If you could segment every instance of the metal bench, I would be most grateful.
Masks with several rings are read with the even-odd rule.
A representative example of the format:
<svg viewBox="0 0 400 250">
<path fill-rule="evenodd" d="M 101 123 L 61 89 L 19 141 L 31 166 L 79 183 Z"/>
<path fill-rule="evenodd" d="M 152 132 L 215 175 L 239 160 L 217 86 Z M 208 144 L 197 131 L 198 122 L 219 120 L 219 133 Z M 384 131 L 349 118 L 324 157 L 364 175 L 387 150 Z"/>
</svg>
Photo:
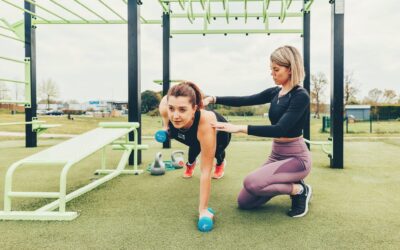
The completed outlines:
<svg viewBox="0 0 400 250">
<path fill-rule="evenodd" d="M 332 158 L 333 153 L 332 146 L 332 139 L 329 138 L 328 141 L 312 141 L 305 139 L 303 140 L 308 144 L 313 145 L 317 145 L 321 146 L 322 151 L 327 154 L 329 158 Z"/>
<path fill-rule="evenodd" d="M 111 122 L 109 123 L 99 123 L 100 127 L 49 148 L 19 161 L 11 165 L 7 171 L 5 178 L 4 203 L 4 211 L 0 211 L 0 220 L 73 220 L 78 216 L 78 212 L 66 212 L 66 205 L 67 202 L 89 191 L 123 173 L 126 174 L 140 174 L 144 170 L 138 170 L 137 161 L 138 150 L 148 149 L 148 145 L 138 145 L 137 141 L 138 135 L 136 130 L 139 126 L 139 123 L 129 122 L 123 122 L 117 123 Z M 60 177 L 59 192 L 17 192 L 12 190 L 12 181 L 13 175 L 16 169 L 23 165 L 27 165 L 36 167 L 53 165 L 54 166 L 63 166 Z M 66 193 L 67 185 L 67 175 L 72 166 L 86 158 L 99 150 L 102 150 L 102 158 L 101 169 L 96 173 L 107 174 L 99 179 L 92 182 L 68 194 Z M 34 211 L 12 211 L 11 206 L 11 200 L 18 197 L 43 198 L 55 198 L 56 200 Z M 113 149 L 123 150 L 123 153 L 116 169 L 106 169 L 106 147 L 111 145 Z M 128 162 L 129 157 L 132 152 L 134 153 L 134 163 L 133 170 L 124 170 Z M 129 133 L 133 131 L 134 135 L 134 140 L 129 142 Z"/>
</svg>

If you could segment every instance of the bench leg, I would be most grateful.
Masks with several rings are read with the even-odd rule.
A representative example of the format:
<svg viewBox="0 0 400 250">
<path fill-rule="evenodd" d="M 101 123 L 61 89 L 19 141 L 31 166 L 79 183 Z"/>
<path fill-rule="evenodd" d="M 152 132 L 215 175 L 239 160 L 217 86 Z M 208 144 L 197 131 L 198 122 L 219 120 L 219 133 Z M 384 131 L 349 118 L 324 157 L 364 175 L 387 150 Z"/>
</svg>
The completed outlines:
<svg viewBox="0 0 400 250">
<path fill-rule="evenodd" d="M 13 163 L 7 171 L 5 179 L 4 196 L 4 211 L 11 211 L 11 207 L 12 203 L 10 194 L 12 191 L 12 181 L 13 175 L 15 171 L 18 167 L 22 165 L 22 164 L 21 160 L 20 162 Z"/>
<path fill-rule="evenodd" d="M 102 153 L 101 164 L 101 169 L 105 170 L 106 168 L 106 147 L 105 145 L 102 149 Z"/>
</svg>

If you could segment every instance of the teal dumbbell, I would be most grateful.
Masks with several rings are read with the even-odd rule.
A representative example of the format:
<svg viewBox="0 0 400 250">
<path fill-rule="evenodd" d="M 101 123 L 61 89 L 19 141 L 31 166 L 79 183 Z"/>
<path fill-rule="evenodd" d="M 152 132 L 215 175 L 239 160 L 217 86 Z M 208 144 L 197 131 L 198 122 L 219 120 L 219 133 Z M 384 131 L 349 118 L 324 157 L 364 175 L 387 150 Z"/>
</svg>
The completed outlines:
<svg viewBox="0 0 400 250">
<path fill-rule="evenodd" d="M 165 130 L 158 130 L 155 134 L 155 140 L 158 142 L 162 143 L 166 141 L 168 137 L 168 132 Z"/>
<path fill-rule="evenodd" d="M 213 218 L 207 217 L 208 216 L 204 216 L 200 218 L 198 222 L 198 230 L 202 232 L 208 232 L 212 230 L 213 228 Z M 213 209 L 212 208 L 208 208 L 208 211 L 214 215 L 215 213 Z"/>
</svg>

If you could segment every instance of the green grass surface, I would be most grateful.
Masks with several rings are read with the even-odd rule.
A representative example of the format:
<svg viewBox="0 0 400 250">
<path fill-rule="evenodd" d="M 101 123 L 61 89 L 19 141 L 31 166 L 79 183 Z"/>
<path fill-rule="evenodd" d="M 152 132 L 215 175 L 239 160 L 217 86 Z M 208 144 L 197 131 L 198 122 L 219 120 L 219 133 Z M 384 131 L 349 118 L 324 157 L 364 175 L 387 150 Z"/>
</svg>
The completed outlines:
<svg viewBox="0 0 400 250">
<path fill-rule="evenodd" d="M 306 181 L 312 185 L 314 192 L 309 214 L 302 218 L 293 219 L 285 216 L 290 204 L 289 196 L 278 196 L 258 210 L 244 211 L 237 209 L 236 198 L 245 176 L 260 165 L 270 153 L 271 141 L 232 141 L 227 154 L 228 165 L 224 179 L 212 181 L 212 194 L 209 205 L 216 211 L 215 229 L 209 233 L 201 233 L 196 229 L 199 179 L 199 168 L 196 169 L 194 178 L 188 180 L 181 178 L 182 170 L 172 171 L 163 176 L 154 177 L 147 173 L 137 176 L 121 176 L 68 203 L 67 210 L 80 212 L 80 217 L 70 222 L 0 221 L 0 249 L 7 249 L 399 249 L 400 243 L 400 164 L 398 160 L 400 143 L 397 139 L 375 142 L 346 142 L 345 147 L 345 170 L 329 169 L 329 159 L 317 148 L 312 149 L 313 169 Z M 56 190 L 59 173 L 59 169 L 26 167 L 17 172 L 15 188 L 21 191 L 29 187 L 35 190 Z M 54 140 L 43 140 L 38 148 L 24 148 L 24 141 L 0 141 L 0 193 L 3 193 L 4 172 L 11 163 L 58 142 Z M 98 152 L 73 168 L 69 175 L 68 190 L 70 191 L 90 182 L 95 177 L 92 173 L 101 164 Z M 174 148 L 185 148 L 174 142 L 171 150 L 163 150 L 160 145 L 152 141 L 143 141 L 151 146 L 150 150 L 143 152 L 144 166 L 150 163 L 157 151 L 162 151 L 167 158 Z M 15 204 L 16 208 L 31 209 L 43 205 L 43 200 L 20 200 Z M 110 152 L 109 165 L 117 163 L 120 152 Z M 1 194 L 0 199 L 1 208 L 3 199 Z"/>
</svg>

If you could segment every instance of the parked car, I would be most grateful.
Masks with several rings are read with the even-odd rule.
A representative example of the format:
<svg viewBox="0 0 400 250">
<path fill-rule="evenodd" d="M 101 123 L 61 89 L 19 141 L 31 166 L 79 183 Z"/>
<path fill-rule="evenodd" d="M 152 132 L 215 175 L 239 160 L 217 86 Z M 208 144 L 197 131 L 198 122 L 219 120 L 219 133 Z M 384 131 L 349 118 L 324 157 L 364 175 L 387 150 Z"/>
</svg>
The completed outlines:
<svg viewBox="0 0 400 250">
<path fill-rule="evenodd" d="M 47 111 L 46 114 L 47 115 L 59 116 L 63 115 L 63 112 L 58 110 L 49 110 L 51 111 Z"/>
</svg>

